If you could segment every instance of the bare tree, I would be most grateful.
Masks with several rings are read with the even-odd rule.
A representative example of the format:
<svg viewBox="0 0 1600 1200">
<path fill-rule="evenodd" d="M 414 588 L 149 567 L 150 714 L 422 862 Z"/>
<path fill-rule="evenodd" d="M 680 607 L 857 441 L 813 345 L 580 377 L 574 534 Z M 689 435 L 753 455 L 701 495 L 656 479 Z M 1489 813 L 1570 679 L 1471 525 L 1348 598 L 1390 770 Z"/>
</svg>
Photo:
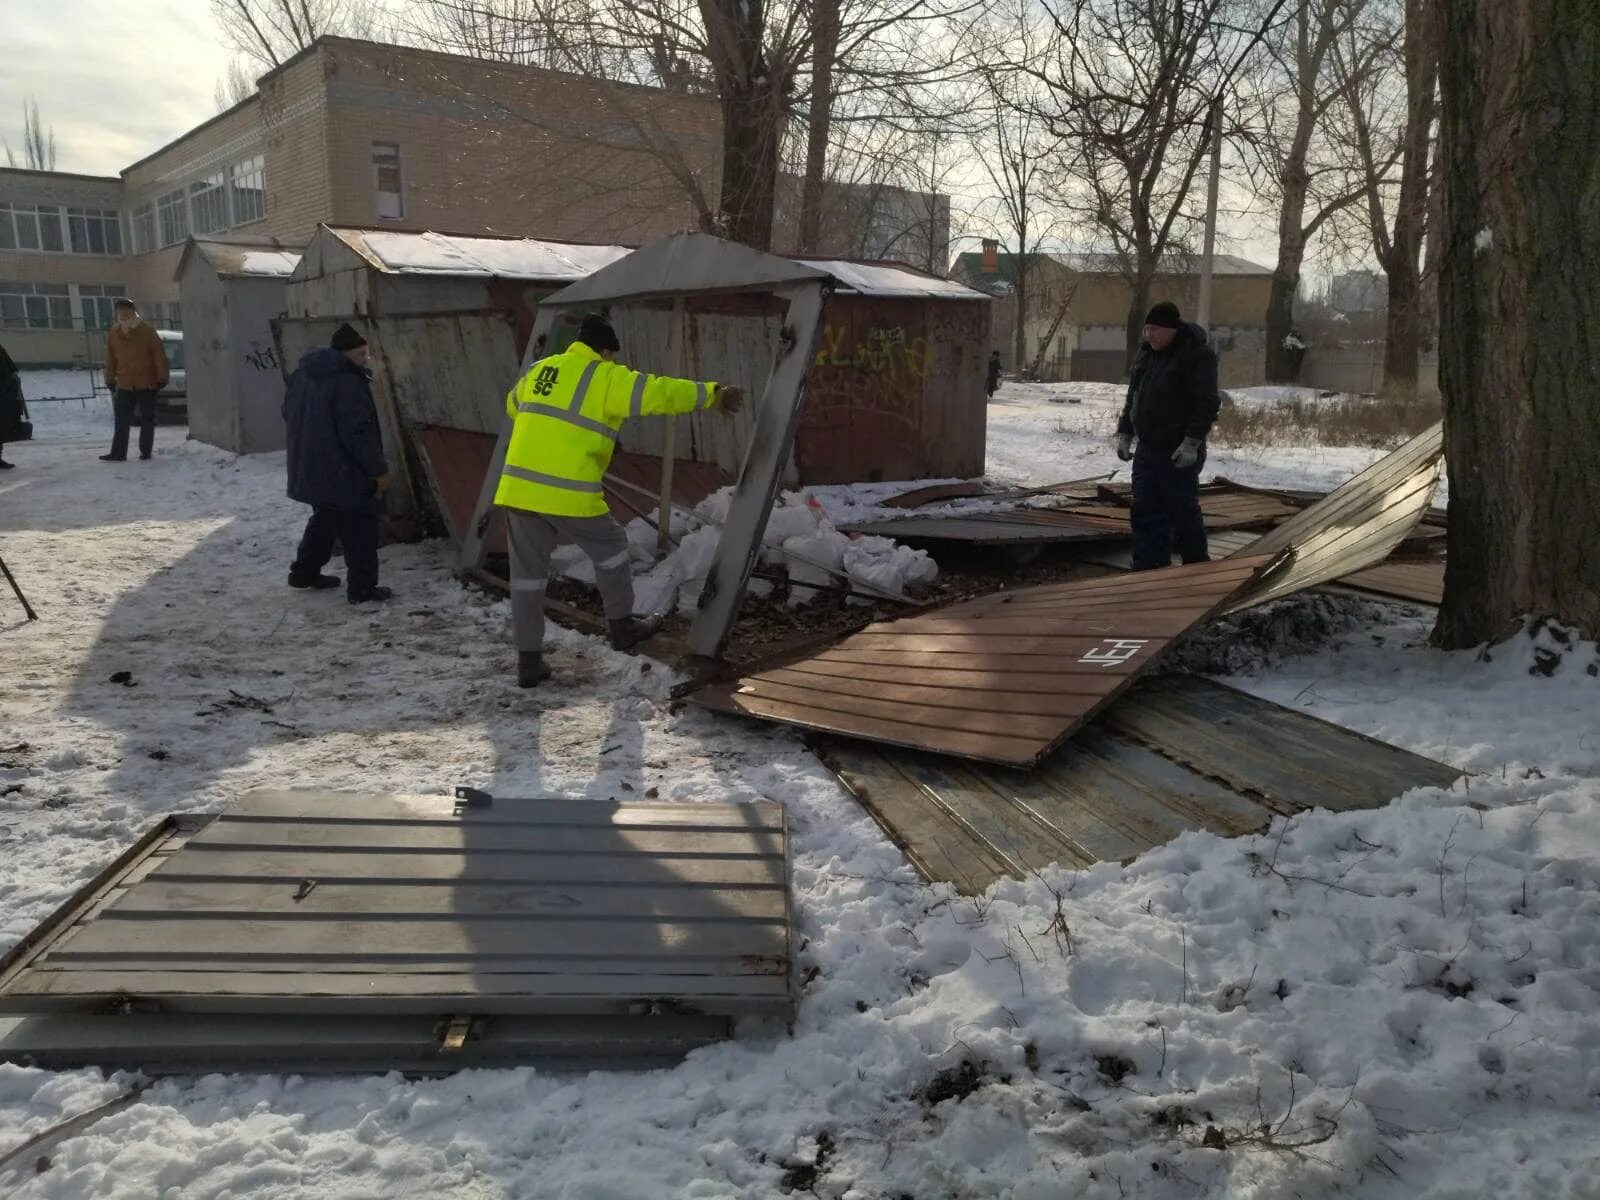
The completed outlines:
<svg viewBox="0 0 1600 1200">
<path fill-rule="evenodd" d="M 1277 198 L 1278 249 L 1266 319 L 1266 369 L 1268 381 L 1289 382 L 1295 371 L 1288 341 L 1294 322 L 1294 305 L 1308 248 L 1327 223 L 1366 198 L 1370 184 L 1365 166 L 1342 140 L 1330 136 L 1330 115 L 1344 95 L 1345 80 L 1332 62 L 1336 49 L 1362 18 L 1370 0 L 1304 0 L 1294 5 L 1288 21 L 1263 40 L 1267 53 L 1257 73 L 1261 107 L 1250 141 L 1270 192 Z M 1350 75 L 1359 83 L 1380 67 L 1387 48 L 1380 38 L 1357 39 L 1346 64 Z M 1375 165 L 1379 178 L 1386 178 L 1399 154 L 1397 149 Z"/>
<path fill-rule="evenodd" d="M 56 169 L 57 155 L 57 145 L 53 126 L 46 132 L 42 121 L 37 98 L 27 97 L 24 101 L 23 141 L 24 157 L 23 169 L 41 171 L 52 171 Z M 18 168 L 18 161 L 8 142 L 0 139 L 0 146 L 4 151 L 8 166 Z"/>
<path fill-rule="evenodd" d="M 1433 27 L 1433 0 L 1382 0 L 1368 8 L 1379 20 L 1356 23 L 1335 45 L 1333 59 L 1349 124 L 1348 142 L 1356 150 L 1365 180 L 1364 198 L 1373 250 L 1388 282 L 1385 358 L 1385 392 L 1403 398 L 1416 396 L 1422 308 L 1419 258 L 1424 241 L 1428 207 L 1429 153 L 1436 110 L 1438 56 Z M 1383 50 L 1388 50 L 1393 69 L 1381 70 Z M 1391 167 L 1399 160 L 1398 188 L 1393 188 Z M 1375 43 L 1380 57 L 1369 57 Z"/>
<path fill-rule="evenodd" d="M 1284 5 L 1280 0 L 1260 16 L 1260 4 L 1231 0 L 1198 0 L 1172 4 L 1138 0 L 1043 0 L 1055 30 L 1048 52 L 1039 63 L 1018 65 L 1046 86 L 1041 112 L 1057 140 L 1062 158 L 1054 190 L 1064 207 L 1106 239 L 1132 294 L 1125 327 L 1128 363 L 1136 352 L 1153 282 L 1168 255 L 1183 246 L 1199 219 L 1191 204 L 1192 183 L 1208 149 L 1207 127 L 1233 76 Z"/>
<path fill-rule="evenodd" d="M 1594 199 L 1600 192 L 1600 97 L 1600 11 L 1591 0 L 1455 0 L 1439 8 L 1443 107 L 1440 146 L 1444 169 L 1440 355 L 1450 487 L 1450 540 L 1445 595 L 1434 637 L 1443 647 L 1462 648 L 1501 639 L 1522 615 L 1556 616 L 1594 636 L 1600 635 L 1600 405 L 1596 400 L 1595 363 L 1600 360 L 1600 228 Z"/>
<path fill-rule="evenodd" d="M 1046 182 L 1056 155 L 1056 143 L 1041 112 L 1035 81 L 1027 75 L 989 71 L 985 78 L 987 101 L 984 121 L 972 150 L 990 190 L 989 202 L 979 208 L 987 213 L 997 240 L 1013 261 L 1012 289 L 1015 317 L 1013 360 L 1020 371 L 1028 361 L 1027 333 L 1032 297 L 1029 268 L 1048 240 L 1060 235 L 1057 211 L 1047 195 Z M 1013 46 L 1025 56 L 1029 41 L 1025 29 Z"/>
<path fill-rule="evenodd" d="M 371 36 L 382 12 L 374 0 L 211 0 L 213 12 L 225 38 L 235 51 L 264 70 L 271 70 L 324 35 Z"/>
<path fill-rule="evenodd" d="M 214 102 L 219 111 L 225 111 L 246 100 L 255 94 L 256 88 L 253 78 L 240 59 L 235 59 L 230 62 L 226 72 L 218 81 L 214 90 Z"/>
</svg>

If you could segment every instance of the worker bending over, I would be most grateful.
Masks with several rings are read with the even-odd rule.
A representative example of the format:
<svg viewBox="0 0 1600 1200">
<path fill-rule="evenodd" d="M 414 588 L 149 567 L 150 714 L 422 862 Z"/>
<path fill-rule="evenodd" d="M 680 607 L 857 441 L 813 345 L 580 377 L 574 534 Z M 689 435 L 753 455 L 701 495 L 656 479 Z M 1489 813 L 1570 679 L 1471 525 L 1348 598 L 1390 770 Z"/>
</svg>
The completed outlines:
<svg viewBox="0 0 1600 1200">
<path fill-rule="evenodd" d="M 730 416 L 742 407 L 743 397 L 738 388 L 639 373 L 615 361 L 621 345 L 610 323 L 593 314 L 583 319 L 578 337 L 566 351 L 535 362 L 507 396 L 507 411 L 514 423 L 494 502 L 507 511 L 513 627 L 518 656 L 518 686 L 533 687 L 551 675 L 543 660 L 544 604 L 551 554 L 563 534 L 593 561 L 613 648 L 627 650 L 657 631 L 659 620 L 632 616 L 634 595 L 625 530 L 610 516 L 602 486 L 623 421 L 632 416 L 675 416 L 716 406 Z"/>
</svg>

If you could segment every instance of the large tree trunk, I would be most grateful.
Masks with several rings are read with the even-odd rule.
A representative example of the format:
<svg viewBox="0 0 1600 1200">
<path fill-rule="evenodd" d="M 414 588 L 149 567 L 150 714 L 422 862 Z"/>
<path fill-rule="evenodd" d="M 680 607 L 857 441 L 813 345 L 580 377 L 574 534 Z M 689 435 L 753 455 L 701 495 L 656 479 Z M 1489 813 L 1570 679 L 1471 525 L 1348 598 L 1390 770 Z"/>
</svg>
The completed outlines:
<svg viewBox="0 0 1600 1200">
<path fill-rule="evenodd" d="M 764 56 L 765 6 L 757 0 L 701 0 L 701 10 L 707 21 L 710 47 L 719 84 L 723 150 L 719 221 L 723 236 L 761 250 L 770 249 L 783 113 L 781 80 Z"/>
<path fill-rule="evenodd" d="M 1405 50 L 1408 116 L 1400 187 L 1389 252 L 1383 264 L 1387 276 L 1389 305 L 1387 314 L 1384 393 L 1406 399 L 1416 397 L 1421 329 L 1419 263 L 1427 216 L 1428 164 L 1431 130 L 1435 112 L 1434 96 L 1438 77 L 1438 50 L 1433 16 L 1434 0 L 1406 0 Z"/>
<path fill-rule="evenodd" d="M 810 109 L 808 121 L 806 162 L 799 227 L 799 253 L 820 254 L 826 175 L 827 155 L 831 126 L 834 66 L 838 48 L 840 0 L 816 0 L 813 10 L 813 55 Z"/>
<path fill-rule="evenodd" d="M 1445 232 L 1441 273 L 1441 363 L 1450 490 L 1447 587 L 1434 639 L 1447 648 L 1462 648 L 1502 638 L 1522 614 L 1553 615 L 1596 636 L 1600 631 L 1600 398 L 1595 373 L 1600 351 L 1600 181 L 1600 88 L 1600 9 L 1590 0 L 1454 0 L 1441 7 Z"/>
<path fill-rule="evenodd" d="M 1028 262 L 1026 252 L 1021 252 L 1016 257 L 1015 286 L 1016 327 L 1014 334 L 1013 369 L 1020 374 L 1029 359 L 1027 352 L 1027 332 Z M 1019 230 L 1022 235 L 1021 243 L 1025 248 L 1027 229 Z"/>
<path fill-rule="evenodd" d="M 1139 270 L 1130 282 L 1132 293 L 1125 328 L 1125 375 L 1130 371 L 1143 339 L 1143 327 L 1151 304 L 1154 270 L 1153 266 L 1147 271 Z"/>
</svg>

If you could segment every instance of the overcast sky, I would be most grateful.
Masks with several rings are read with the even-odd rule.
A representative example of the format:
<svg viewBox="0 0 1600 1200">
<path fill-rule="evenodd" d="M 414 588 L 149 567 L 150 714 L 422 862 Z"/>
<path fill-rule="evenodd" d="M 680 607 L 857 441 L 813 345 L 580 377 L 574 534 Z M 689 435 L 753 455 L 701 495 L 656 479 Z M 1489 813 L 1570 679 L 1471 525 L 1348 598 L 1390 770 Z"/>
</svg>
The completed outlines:
<svg viewBox="0 0 1600 1200">
<path fill-rule="evenodd" d="M 113 175 L 217 113 L 216 85 L 226 72 L 232 54 L 224 45 L 207 0 L 0 0 L 5 42 L 0 54 L 0 133 L 22 163 L 23 98 L 37 98 L 45 126 L 56 131 L 58 170 Z M 1223 219 L 1222 248 L 1270 265 L 1275 251 L 1270 222 L 1259 215 L 1246 221 Z M 962 242 L 951 251 L 975 248 Z"/>
<path fill-rule="evenodd" d="M 22 163 L 23 98 L 37 98 L 45 128 L 55 127 L 58 170 L 112 175 L 216 113 L 215 89 L 232 56 L 222 43 L 207 0 L 0 0 L 0 133 Z"/>
</svg>

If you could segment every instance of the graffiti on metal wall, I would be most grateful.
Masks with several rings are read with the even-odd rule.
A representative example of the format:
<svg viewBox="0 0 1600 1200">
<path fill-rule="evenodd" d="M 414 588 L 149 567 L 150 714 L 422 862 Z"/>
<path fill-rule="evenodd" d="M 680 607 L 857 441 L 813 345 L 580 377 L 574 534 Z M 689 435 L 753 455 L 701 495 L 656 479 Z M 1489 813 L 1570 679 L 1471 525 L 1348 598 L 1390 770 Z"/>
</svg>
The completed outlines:
<svg viewBox="0 0 1600 1200">
<path fill-rule="evenodd" d="M 257 371 L 264 371 L 281 372 L 280 363 L 276 349 L 270 345 L 264 345 L 258 341 L 252 340 L 250 344 L 251 350 L 243 355 L 244 361 Z"/>
<path fill-rule="evenodd" d="M 932 356 L 925 338 L 920 336 L 908 338 L 904 327 L 874 327 L 851 343 L 846 330 L 828 323 L 824 328 L 814 365 L 820 367 L 852 368 L 892 379 L 904 378 L 920 380 L 926 377 L 932 365 Z"/>
</svg>

